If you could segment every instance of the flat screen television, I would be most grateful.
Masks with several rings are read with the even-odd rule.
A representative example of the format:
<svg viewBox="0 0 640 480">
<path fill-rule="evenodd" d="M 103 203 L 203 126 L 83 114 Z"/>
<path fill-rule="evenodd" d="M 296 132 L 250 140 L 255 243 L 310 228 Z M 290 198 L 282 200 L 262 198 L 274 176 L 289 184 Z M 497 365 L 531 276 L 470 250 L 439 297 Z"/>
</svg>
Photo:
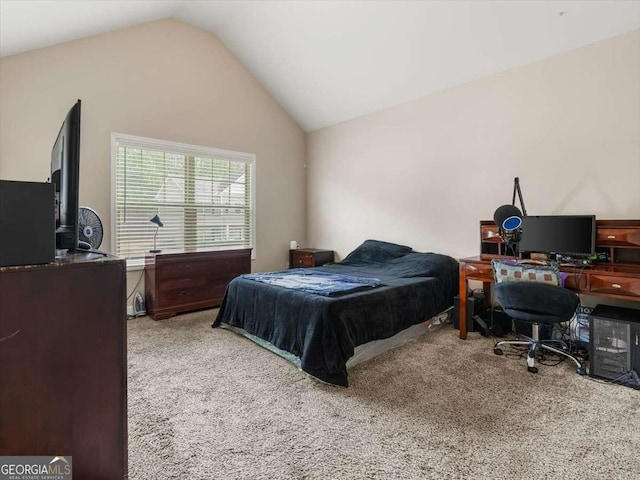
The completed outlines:
<svg viewBox="0 0 640 480">
<path fill-rule="evenodd" d="M 80 148 L 80 126 L 81 100 L 78 100 L 65 117 L 52 149 L 51 160 L 51 181 L 54 185 L 55 201 L 56 249 L 78 250 L 79 246 L 79 230 L 78 226 L 79 206 L 79 170 Z"/>
<path fill-rule="evenodd" d="M 553 216 L 526 216 L 522 218 L 522 234 L 519 246 L 519 252 L 531 252 L 553 254 L 559 254 L 585 257 L 595 253 L 596 223 L 595 215 L 555 215 Z"/>
</svg>

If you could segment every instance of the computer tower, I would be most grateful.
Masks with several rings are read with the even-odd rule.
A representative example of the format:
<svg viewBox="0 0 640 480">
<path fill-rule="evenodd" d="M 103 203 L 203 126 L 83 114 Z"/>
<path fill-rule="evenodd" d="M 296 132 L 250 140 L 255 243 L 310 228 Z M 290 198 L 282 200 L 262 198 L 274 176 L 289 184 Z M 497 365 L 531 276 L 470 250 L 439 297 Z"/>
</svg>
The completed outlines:
<svg viewBox="0 0 640 480">
<path fill-rule="evenodd" d="M 0 180 L 0 266 L 12 266 L 50 263 L 55 260 L 55 201 L 53 184 L 29 182 Z"/>
<path fill-rule="evenodd" d="M 603 305 L 597 305 L 592 311 L 589 321 L 589 376 L 603 378 L 636 388 L 640 388 L 639 376 L 640 370 L 640 310 Z"/>
</svg>

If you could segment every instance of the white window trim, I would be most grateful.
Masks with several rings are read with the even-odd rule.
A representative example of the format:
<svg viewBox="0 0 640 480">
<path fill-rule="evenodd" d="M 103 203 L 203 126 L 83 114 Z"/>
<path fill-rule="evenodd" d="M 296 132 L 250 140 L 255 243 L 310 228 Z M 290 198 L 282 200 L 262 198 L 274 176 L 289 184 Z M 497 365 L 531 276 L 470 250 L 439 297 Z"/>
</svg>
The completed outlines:
<svg viewBox="0 0 640 480">
<path fill-rule="evenodd" d="M 115 255 L 116 235 L 116 166 L 117 146 L 120 141 L 130 146 L 146 149 L 156 149 L 161 148 L 165 151 L 182 154 L 183 153 L 199 156 L 219 157 L 229 160 L 249 163 L 252 172 L 251 193 L 251 208 L 253 212 L 251 226 L 253 242 L 251 256 L 252 261 L 256 259 L 256 184 L 257 180 L 256 171 L 256 154 L 247 153 L 189 144 L 119 133 L 111 131 L 111 146 L 110 150 L 111 164 L 111 230 L 110 234 L 111 244 L 111 253 Z M 127 260 L 127 271 L 144 270 L 144 261 L 133 261 Z"/>
</svg>

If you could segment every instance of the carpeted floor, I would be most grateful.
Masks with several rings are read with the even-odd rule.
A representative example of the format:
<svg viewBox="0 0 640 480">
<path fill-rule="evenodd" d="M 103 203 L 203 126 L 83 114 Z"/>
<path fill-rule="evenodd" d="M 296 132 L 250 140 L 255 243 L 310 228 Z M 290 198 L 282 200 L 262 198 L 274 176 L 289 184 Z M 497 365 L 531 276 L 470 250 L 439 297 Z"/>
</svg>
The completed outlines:
<svg viewBox="0 0 640 480">
<path fill-rule="evenodd" d="M 418 340 L 351 369 L 349 388 L 331 387 L 311 380 L 289 363 L 248 340 L 223 329 L 210 329 L 216 310 L 208 310 L 156 322 L 145 317 L 128 321 L 129 477 L 133 479 L 400 479 L 622 479 L 637 478 L 640 471 L 640 391 L 598 382 L 575 374 L 571 361 L 552 367 L 541 367 L 538 375 L 527 373 L 524 360 L 494 356 L 491 341 L 472 333 L 468 341 L 461 341 L 450 324 L 432 331 Z"/>
</svg>

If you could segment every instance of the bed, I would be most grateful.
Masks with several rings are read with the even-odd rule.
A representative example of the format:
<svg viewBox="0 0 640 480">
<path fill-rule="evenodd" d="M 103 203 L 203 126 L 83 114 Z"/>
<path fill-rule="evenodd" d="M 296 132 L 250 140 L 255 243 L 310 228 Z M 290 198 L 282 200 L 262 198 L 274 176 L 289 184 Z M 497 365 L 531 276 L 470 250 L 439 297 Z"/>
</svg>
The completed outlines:
<svg viewBox="0 0 640 480">
<path fill-rule="evenodd" d="M 326 383 L 348 387 L 347 366 L 356 349 L 385 339 L 400 338 L 414 327 L 451 308 L 458 289 L 458 262 L 445 254 L 415 252 L 409 247 L 376 240 L 367 240 L 342 261 L 296 272 L 301 275 L 336 276 L 372 281 L 345 291 L 314 293 L 305 288 L 299 289 L 268 283 L 261 274 L 236 277 L 229 284 L 213 326 L 227 328 L 252 340 L 289 360 L 306 373 Z M 285 272 L 270 272 L 281 276 Z"/>
</svg>

